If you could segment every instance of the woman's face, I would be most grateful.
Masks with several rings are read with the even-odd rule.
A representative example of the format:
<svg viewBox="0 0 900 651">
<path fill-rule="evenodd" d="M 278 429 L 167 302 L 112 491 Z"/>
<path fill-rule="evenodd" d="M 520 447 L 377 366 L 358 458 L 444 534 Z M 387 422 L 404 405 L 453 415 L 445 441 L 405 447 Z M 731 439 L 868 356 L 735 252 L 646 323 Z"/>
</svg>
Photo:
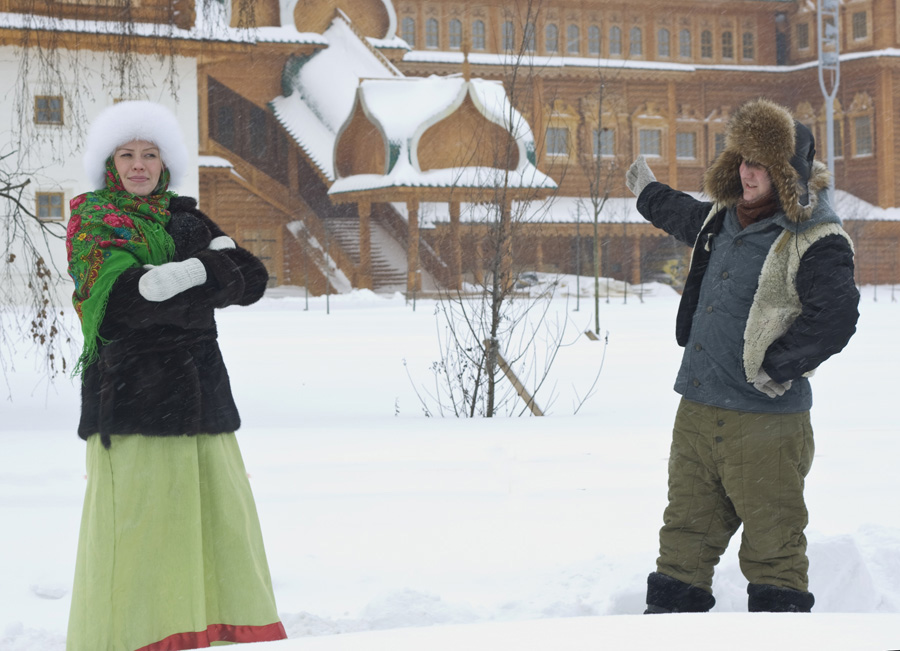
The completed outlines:
<svg viewBox="0 0 900 651">
<path fill-rule="evenodd" d="M 122 181 L 125 190 L 135 195 L 144 196 L 151 194 L 158 184 L 163 168 L 158 147 L 152 143 L 141 140 L 136 140 L 119 146 L 114 153 L 114 161 L 116 169 Z"/>
</svg>

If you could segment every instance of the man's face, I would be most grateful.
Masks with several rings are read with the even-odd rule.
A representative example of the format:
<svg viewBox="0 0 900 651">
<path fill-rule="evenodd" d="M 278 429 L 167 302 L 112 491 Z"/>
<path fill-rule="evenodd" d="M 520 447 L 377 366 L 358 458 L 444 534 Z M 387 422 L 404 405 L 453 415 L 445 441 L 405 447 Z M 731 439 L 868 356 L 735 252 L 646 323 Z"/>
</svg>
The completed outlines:
<svg viewBox="0 0 900 651">
<path fill-rule="evenodd" d="M 772 192 L 772 181 L 765 167 L 756 163 L 743 160 L 740 166 L 740 174 L 743 190 L 743 200 L 746 202 L 751 202 L 766 196 Z"/>
</svg>

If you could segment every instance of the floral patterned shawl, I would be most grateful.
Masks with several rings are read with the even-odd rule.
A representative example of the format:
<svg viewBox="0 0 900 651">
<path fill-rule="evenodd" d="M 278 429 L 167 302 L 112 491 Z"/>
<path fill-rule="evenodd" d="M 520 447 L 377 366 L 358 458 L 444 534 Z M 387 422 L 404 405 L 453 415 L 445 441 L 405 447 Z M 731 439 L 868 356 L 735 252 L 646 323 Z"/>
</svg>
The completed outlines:
<svg viewBox="0 0 900 651">
<path fill-rule="evenodd" d="M 169 172 L 164 168 L 159 183 L 151 195 L 137 196 L 126 191 L 110 156 L 106 165 L 106 188 L 76 196 L 70 202 L 71 217 L 68 225 L 66 243 L 69 274 L 74 281 L 73 304 L 81 321 L 84 340 L 83 352 L 75 368 L 75 374 L 82 374 L 98 357 L 101 340 L 99 330 L 105 314 L 106 304 L 115 281 L 127 269 L 148 264 L 159 265 L 173 260 L 175 245 L 165 228 L 171 216 L 168 210 L 169 201 L 176 194 L 168 192 Z"/>
</svg>

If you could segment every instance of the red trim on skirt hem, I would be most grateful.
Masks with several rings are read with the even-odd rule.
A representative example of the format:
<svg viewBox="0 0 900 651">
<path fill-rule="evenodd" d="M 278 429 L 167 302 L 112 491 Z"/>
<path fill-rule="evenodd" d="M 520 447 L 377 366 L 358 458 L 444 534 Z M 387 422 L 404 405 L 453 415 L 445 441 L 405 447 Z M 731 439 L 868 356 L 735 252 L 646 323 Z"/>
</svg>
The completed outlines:
<svg viewBox="0 0 900 651">
<path fill-rule="evenodd" d="M 243 643 L 273 641 L 288 639 L 281 621 L 263 626 L 245 626 L 221 624 L 209 625 L 205 631 L 174 634 L 164 639 L 136 650 L 137 651 L 181 651 L 209 647 L 212 642 L 228 642 Z"/>
</svg>

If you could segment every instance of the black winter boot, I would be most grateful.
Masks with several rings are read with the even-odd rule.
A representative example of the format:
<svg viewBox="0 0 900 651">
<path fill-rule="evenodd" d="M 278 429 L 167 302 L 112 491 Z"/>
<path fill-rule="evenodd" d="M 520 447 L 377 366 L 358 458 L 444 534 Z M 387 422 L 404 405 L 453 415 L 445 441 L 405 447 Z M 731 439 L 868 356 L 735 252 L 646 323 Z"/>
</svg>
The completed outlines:
<svg viewBox="0 0 900 651">
<path fill-rule="evenodd" d="M 814 597 L 812 593 L 765 584 L 749 584 L 748 589 L 748 612 L 810 612 L 815 602 Z"/>
<path fill-rule="evenodd" d="M 648 576 L 647 609 L 644 614 L 676 613 L 693 612 L 708 612 L 715 604 L 715 599 L 712 594 L 702 589 L 660 573 L 654 572 Z"/>
</svg>

